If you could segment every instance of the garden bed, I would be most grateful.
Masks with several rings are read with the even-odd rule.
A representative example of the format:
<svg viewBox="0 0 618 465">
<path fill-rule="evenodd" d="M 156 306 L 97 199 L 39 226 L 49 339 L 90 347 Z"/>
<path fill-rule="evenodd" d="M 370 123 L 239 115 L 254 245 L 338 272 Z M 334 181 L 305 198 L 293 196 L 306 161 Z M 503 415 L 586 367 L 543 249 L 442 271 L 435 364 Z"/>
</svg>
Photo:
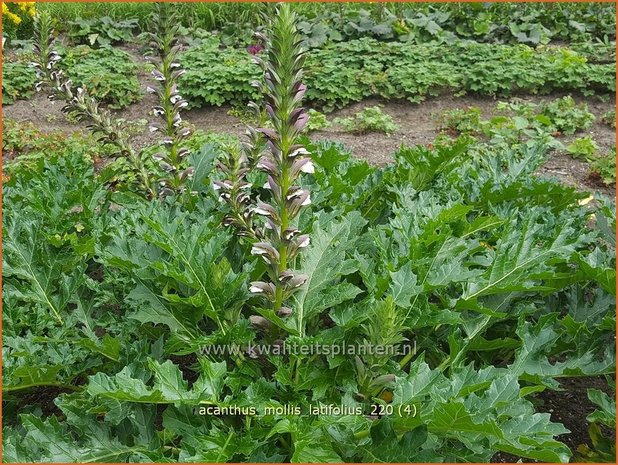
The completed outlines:
<svg viewBox="0 0 618 465">
<path fill-rule="evenodd" d="M 463 97 L 441 96 L 430 98 L 418 104 L 406 102 L 390 102 L 372 99 L 357 103 L 328 115 L 329 118 L 349 116 L 367 106 L 381 105 L 384 113 L 392 116 L 399 128 L 394 134 L 375 133 L 353 134 L 336 127 L 317 131 L 311 135 L 317 140 L 329 140 L 343 143 L 356 156 L 376 165 L 392 164 L 392 154 L 402 145 L 431 144 L 440 133 L 438 119 L 443 112 L 455 109 L 480 108 L 485 118 L 495 115 L 497 102 L 504 99 L 468 96 Z M 22 100 L 3 108 L 3 118 L 32 123 L 45 132 L 61 131 L 67 133 L 79 130 L 73 123 L 67 122 L 61 110 L 62 104 L 48 101 L 45 95 L 35 95 L 32 100 Z M 599 191 L 611 197 L 615 196 L 615 187 L 603 185 L 591 177 L 588 163 L 576 159 L 561 151 L 554 151 L 539 173 L 558 177 L 566 183 L 582 190 Z M 209 107 L 185 111 L 185 117 L 195 128 L 208 132 L 242 137 L 245 131 L 245 122 L 230 114 L 231 106 Z M 605 103 L 596 97 L 580 98 L 576 101 L 587 104 L 597 118 L 594 125 L 584 134 L 589 134 L 598 142 L 599 151 L 606 152 L 616 144 L 615 130 L 601 121 L 601 116 L 616 106 L 611 96 Z M 118 113 L 119 117 L 134 121 L 142 119 L 149 113 L 156 100 L 151 96 L 146 95 L 138 102 L 132 104 Z M 133 137 L 137 146 L 145 146 L 156 142 L 156 137 L 145 127 Z M 522 96 L 521 100 L 539 104 L 565 95 L 556 94 L 551 96 Z M 150 82 L 148 75 L 142 73 L 140 79 L 143 93 Z M 576 136 L 565 136 L 562 140 L 566 144 Z"/>
<path fill-rule="evenodd" d="M 3 462 L 55 462 L 260 463 L 615 462 L 616 339 L 615 74 L 615 10 L 600 5 L 411 5 L 329 6 L 318 12 L 313 5 L 115 5 L 106 16 L 75 17 L 80 5 L 65 8 L 2 4 L 8 32 L 19 50 L 6 56 L 3 116 Z"/>
</svg>

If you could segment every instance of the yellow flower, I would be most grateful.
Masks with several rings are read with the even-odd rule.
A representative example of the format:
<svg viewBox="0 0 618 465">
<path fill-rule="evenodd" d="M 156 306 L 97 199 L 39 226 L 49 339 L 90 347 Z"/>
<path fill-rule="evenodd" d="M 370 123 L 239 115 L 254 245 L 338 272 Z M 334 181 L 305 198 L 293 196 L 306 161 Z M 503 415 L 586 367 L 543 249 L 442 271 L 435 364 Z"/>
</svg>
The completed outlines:
<svg viewBox="0 0 618 465">
<path fill-rule="evenodd" d="M 13 13 L 9 11 L 5 13 L 5 14 L 8 19 L 16 25 L 19 25 L 22 21 L 22 19 L 20 17 Z"/>
<path fill-rule="evenodd" d="M 18 25 L 22 22 L 22 18 L 18 14 L 11 12 L 8 5 L 3 2 L 2 5 L 2 14 L 11 22 L 16 25 Z M 35 2 L 20 2 L 17 3 L 19 10 L 23 12 L 32 17 L 36 13 L 35 6 Z"/>
<path fill-rule="evenodd" d="M 19 4 L 22 11 L 23 11 L 32 17 L 35 15 L 36 11 L 36 3 L 34 2 L 24 2 Z"/>
</svg>

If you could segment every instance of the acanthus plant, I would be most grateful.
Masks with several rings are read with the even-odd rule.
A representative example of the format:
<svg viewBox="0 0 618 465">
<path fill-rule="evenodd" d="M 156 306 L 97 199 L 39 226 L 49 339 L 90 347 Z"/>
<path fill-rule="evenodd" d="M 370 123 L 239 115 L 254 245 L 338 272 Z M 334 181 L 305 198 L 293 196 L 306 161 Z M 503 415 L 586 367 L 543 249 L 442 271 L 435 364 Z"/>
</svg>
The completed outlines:
<svg viewBox="0 0 618 465">
<path fill-rule="evenodd" d="M 181 109 L 187 107 L 188 103 L 178 92 L 178 79 L 185 73 L 178 60 L 178 56 L 181 46 L 177 38 L 179 34 L 180 20 L 171 10 L 169 5 L 159 3 L 153 17 L 151 28 L 152 32 L 144 33 L 149 40 L 150 50 L 147 59 L 156 67 L 151 73 L 159 85 L 159 90 L 148 86 L 148 91 L 157 95 L 159 99 L 159 105 L 154 106 L 153 114 L 161 119 L 162 124 L 153 124 L 149 127 L 151 132 L 159 132 L 163 134 L 162 145 L 165 150 L 154 155 L 165 175 L 159 179 L 160 195 L 182 194 L 185 189 L 185 182 L 193 175 L 194 167 L 184 167 L 184 161 L 189 153 L 189 149 L 183 146 L 183 142 L 191 135 L 192 131 L 185 123 L 180 114 Z"/>
<path fill-rule="evenodd" d="M 255 169 L 265 149 L 265 139 L 260 131 L 254 127 L 248 126 L 246 132 L 247 140 L 240 144 L 228 144 L 222 148 L 221 158 L 217 163 L 217 167 L 224 176 L 224 180 L 218 180 L 214 182 L 214 190 L 221 191 L 219 199 L 227 203 L 230 211 L 225 217 L 223 222 L 225 226 L 234 226 L 240 236 L 246 236 L 254 242 L 259 242 L 262 236 L 254 224 L 251 193 L 252 183 L 247 180 L 248 174 Z M 259 107 L 255 102 L 249 102 L 248 107 L 261 127 L 266 123 L 266 112 Z"/>
<path fill-rule="evenodd" d="M 73 83 L 58 66 L 61 57 L 55 46 L 56 44 L 51 16 L 48 12 L 38 12 L 34 20 L 35 42 L 34 46 L 35 58 L 32 64 L 36 71 L 38 77 L 41 81 L 35 85 L 38 92 L 45 86 L 49 86 L 51 91 L 49 100 L 62 100 L 67 104 L 61 109 L 65 114 L 73 116 L 79 120 L 88 122 L 87 126 L 100 142 L 116 146 L 118 156 L 124 156 L 130 162 L 139 182 L 139 189 L 151 197 L 155 195 L 150 174 L 139 151 L 132 146 L 129 140 L 129 134 L 123 123 L 117 119 L 106 109 L 100 107 L 99 103 L 83 86 L 73 90 Z"/>
<path fill-rule="evenodd" d="M 268 123 L 257 129 L 248 129 L 251 140 L 239 153 L 233 152 L 218 166 L 227 175 L 225 180 L 215 182 L 215 189 L 220 191 L 220 198 L 228 203 L 232 212 L 224 221 L 239 228 L 240 234 L 251 239 L 251 254 L 261 257 L 266 262 L 268 281 L 252 281 L 250 289 L 252 293 L 263 296 L 271 305 L 271 309 L 263 312 L 263 316 L 252 315 L 251 320 L 254 325 L 261 328 L 271 328 L 274 319 L 289 317 L 293 312 L 288 303 L 290 297 L 302 287 L 308 277 L 291 269 L 293 262 L 299 251 L 309 245 L 311 239 L 298 229 L 297 219 L 301 209 L 311 203 L 309 191 L 296 185 L 301 173 L 313 173 L 314 169 L 309 153 L 299 142 L 299 137 L 308 120 L 308 114 L 301 104 L 307 87 L 302 83 L 304 54 L 301 48 L 301 38 L 296 29 L 296 19 L 288 4 L 281 4 L 267 34 L 261 32 L 255 33 L 264 48 L 264 58 L 257 55 L 252 60 L 264 70 L 264 80 L 253 84 L 263 92 L 263 109 Z M 270 194 L 270 201 L 259 200 L 253 206 L 248 190 L 252 187 L 245 177 L 253 165 L 268 176 L 264 187 Z M 256 217 L 263 217 L 262 227 L 254 225 Z M 260 107 L 253 102 L 248 105 L 259 114 Z M 260 149 L 263 143 L 266 150 Z"/>
</svg>

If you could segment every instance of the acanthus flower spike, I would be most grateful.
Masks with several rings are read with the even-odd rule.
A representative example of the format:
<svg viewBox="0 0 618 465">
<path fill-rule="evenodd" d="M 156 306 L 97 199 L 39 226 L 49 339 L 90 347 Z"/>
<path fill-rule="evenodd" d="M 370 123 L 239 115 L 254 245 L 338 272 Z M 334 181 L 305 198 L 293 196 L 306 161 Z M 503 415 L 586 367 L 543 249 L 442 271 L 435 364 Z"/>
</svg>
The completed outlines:
<svg viewBox="0 0 618 465">
<path fill-rule="evenodd" d="M 251 191 L 252 184 L 246 181 L 245 176 L 247 172 L 245 156 L 237 144 L 223 145 L 223 156 L 217 164 L 217 167 L 224 175 L 226 179 L 214 181 L 213 188 L 216 192 L 223 191 L 228 195 L 222 196 L 222 200 L 227 203 L 229 211 L 224 220 L 224 225 L 229 226 L 233 226 L 237 229 L 240 236 L 248 238 L 258 243 L 260 239 L 260 235 L 253 225 L 254 207 L 250 207 L 251 199 Z"/>
<path fill-rule="evenodd" d="M 263 222 L 262 239 L 252 247 L 252 253 L 266 257 L 271 269 L 268 273 L 271 280 L 268 289 L 273 295 L 267 295 L 273 304 L 272 311 L 279 312 L 282 308 L 284 316 L 293 313 L 287 301 L 302 286 L 308 278 L 287 268 L 299 251 L 309 245 L 309 236 L 300 233 L 297 217 L 302 209 L 312 203 L 309 191 L 296 185 L 297 178 L 303 173 L 313 173 L 314 169 L 309 152 L 299 142 L 299 136 L 308 121 L 308 112 L 300 105 L 307 88 L 301 81 L 303 75 L 302 66 L 304 59 L 301 40 L 295 25 L 295 17 L 288 4 L 281 4 L 266 33 L 260 32 L 256 35 L 263 44 L 266 52 L 252 61 L 263 70 L 263 81 L 253 83 L 263 94 L 262 114 L 271 124 L 262 124 L 256 129 L 249 129 L 249 135 L 259 134 L 263 139 L 268 150 L 260 155 L 255 167 L 268 175 L 263 192 L 271 199 L 259 201 L 253 211 Z M 256 109 L 258 105 L 250 104 L 250 108 Z"/>
<path fill-rule="evenodd" d="M 165 156 L 159 163 L 163 171 L 161 179 L 165 181 L 166 190 L 159 193 L 163 198 L 171 192 L 177 195 L 185 193 L 185 183 L 191 176 L 193 171 L 187 171 L 186 161 L 187 149 L 180 146 L 184 140 L 190 136 L 192 132 L 190 128 L 186 126 L 179 111 L 189 105 L 178 91 L 177 80 L 185 73 L 177 59 L 180 48 L 177 38 L 179 34 L 179 21 L 168 5 L 157 3 L 155 14 L 152 17 L 151 32 L 145 34 L 150 40 L 149 58 L 157 67 L 151 72 L 160 87 L 159 91 L 149 86 L 148 91 L 157 95 L 160 103 L 153 108 L 154 115 L 160 117 L 163 121 L 162 126 L 150 126 L 163 135 L 161 141 L 165 149 Z M 226 199 L 228 195 L 222 195 L 221 199 Z"/>
<path fill-rule="evenodd" d="M 137 188 L 148 196 L 153 197 L 155 193 L 149 172 L 145 165 L 142 153 L 134 148 L 130 142 L 129 133 L 122 120 L 117 119 L 106 109 L 102 109 L 95 98 L 91 96 L 86 88 L 79 86 L 74 94 L 71 81 L 58 66 L 62 56 L 53 49 L 56 44 L 51 15 L 45 11 L 37 11 L 34 20 L 35 42 L 33 46 L 35 53 L 35 59 L 33 66 L 41 82 L 36 86 L 37 90 L 42 90 L 45 84 L 50 87 L 51 93 L 48 97 L 51 101 L 62 100 L 66 102 L 61 111 L 81 121 L 85 121 L 88 128 L 98 141 L 114 146 L 116 150 L 116 156 L 126 157 L 134 170 L 139 184 Z"/>
</svg>

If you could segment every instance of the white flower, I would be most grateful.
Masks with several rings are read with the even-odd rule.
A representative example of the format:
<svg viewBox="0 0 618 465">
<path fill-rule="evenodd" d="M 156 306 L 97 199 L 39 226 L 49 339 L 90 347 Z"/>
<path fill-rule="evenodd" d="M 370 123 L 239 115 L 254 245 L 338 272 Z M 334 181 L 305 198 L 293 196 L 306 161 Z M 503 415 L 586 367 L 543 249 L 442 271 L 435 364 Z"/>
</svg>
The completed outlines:
<svg viewBox="0 0 618 465">
<path fill-rule="evenodd" d="M 310 238 L 308 237 L 306 237 L 303 241 L 298 244 L 298 247 L 301 248 L 306 248 L 310 243 Z"/>
<path fill-rule="evenodd" d="M 271 215 L 271 212 L 267 210 L 257 207 L 254 210 L 254 212 L 260 215 L 269 216 Z"/>
<path fill-rule="evenodd" d="M 310 161 L 309 161 L 301 167 L 300 171 L 304 172 L 305 173 L 311 174 L 315 172 L 315 169 L 313 163 Z"/>
<path fill-rule="evenodd" d="M 299 148 L 295 150 L 288 156 L 291 158 L 293 158 L 299 155 L 310 155 L 310 151 L 309 153 L 305 148 Z"/>
<path fill-rule="evenodd" d="M 299 189 L 297 190 L 296 190 L 287 196 L 287 200 L 290 200 L 294 198 L 299 197 L 303 194 L 303 190 Z"/>
<path fill-rule="evenodd" d="M 252 285 L 250 288 L 250 292 L 253 293 L 262 293 L 265 291 L 262 288 L 255 286 Z"/>
<path fill-rule="evenodd" d="M 311 200 L 310 195 L 307 195 L 307 197 L 301 204 L 302 206 L 306 206 L 311 204 Z"/>
<path fill-rule="evenodd" d="M 267 252 L 263 249 L 262 248 L 253 246 L 250 253 L 252 254 L 250 255 L 265 255 Z"/>
</svg>

